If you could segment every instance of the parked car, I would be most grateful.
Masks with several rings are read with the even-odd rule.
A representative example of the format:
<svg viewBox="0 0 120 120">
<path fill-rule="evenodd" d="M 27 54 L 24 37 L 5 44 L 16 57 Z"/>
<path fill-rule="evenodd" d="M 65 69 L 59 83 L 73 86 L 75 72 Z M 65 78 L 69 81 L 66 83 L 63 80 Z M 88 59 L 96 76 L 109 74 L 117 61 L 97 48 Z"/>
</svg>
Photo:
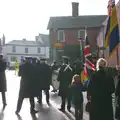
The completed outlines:
<svg viewBox="0 0 120 120">
<path fill-rule="evenodd" d="M 9 62 L 9 70 L 14 70 L 15 69 L 14 62 Z"/>
</svg>

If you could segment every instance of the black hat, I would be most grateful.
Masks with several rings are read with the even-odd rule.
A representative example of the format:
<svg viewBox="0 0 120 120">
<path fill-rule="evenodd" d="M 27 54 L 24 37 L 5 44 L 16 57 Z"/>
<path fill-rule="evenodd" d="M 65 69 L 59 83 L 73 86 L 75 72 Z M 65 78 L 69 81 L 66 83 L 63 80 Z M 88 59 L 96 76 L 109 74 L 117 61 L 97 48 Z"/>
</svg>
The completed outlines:
<svg viewBox="0 0 120 120">
<path fill-rule="evenodd" d="M 32 57 L 28 56 L 26 56 L 25 59 L 28 60 L 32 59 Z"/>
<path fill-rule="evenodd" d="M 63 59 L 66 60 L 70 60 L 70 57 L 66 56 L 62 56 Z"/>
<path fill-rule="evenodd" d="M 46 61 L 46 58 L 40 58 L 40 61 Z"/>
</svg>

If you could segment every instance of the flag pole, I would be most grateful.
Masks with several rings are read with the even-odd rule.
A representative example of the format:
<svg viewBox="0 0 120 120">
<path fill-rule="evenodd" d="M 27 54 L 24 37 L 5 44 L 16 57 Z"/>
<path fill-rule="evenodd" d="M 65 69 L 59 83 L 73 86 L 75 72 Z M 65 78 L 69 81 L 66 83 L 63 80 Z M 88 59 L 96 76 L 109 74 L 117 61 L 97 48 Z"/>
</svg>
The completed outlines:
<svg viewBox="0 0 120 120">
<path fill-rule="evenodd" d="M 105 36 L 104 31 L 104 26 L 103 24 L 102 29 L 103 33 L 102 31 L 103 35 L 103 56 L 101 57 L 105 58 L 104 51 L 104 41 L 105 37 L 104 39 Z"/>
<path fill-rule="evenodd" d="M 117 59 L 117 65 L 119 65 L 119 50 L 118 49 L 119 49 L 118 47 L 116 53 Z"/>
</svg>

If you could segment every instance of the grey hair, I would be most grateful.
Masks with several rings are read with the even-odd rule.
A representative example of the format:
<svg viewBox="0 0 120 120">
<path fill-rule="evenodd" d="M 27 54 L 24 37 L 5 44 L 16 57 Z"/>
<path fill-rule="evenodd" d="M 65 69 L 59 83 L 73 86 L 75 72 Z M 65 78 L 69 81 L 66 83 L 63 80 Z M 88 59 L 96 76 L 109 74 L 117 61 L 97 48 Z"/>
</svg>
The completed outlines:
<svg viewBox="0 0 120 120">
<path fill-rule="evenodd" d="M 101 68 L 103 68 L 107 66 L 107 62 L 104 58 L 100 58 L 97 60 L 96 69 L 99 70 Z"/>
</svg>

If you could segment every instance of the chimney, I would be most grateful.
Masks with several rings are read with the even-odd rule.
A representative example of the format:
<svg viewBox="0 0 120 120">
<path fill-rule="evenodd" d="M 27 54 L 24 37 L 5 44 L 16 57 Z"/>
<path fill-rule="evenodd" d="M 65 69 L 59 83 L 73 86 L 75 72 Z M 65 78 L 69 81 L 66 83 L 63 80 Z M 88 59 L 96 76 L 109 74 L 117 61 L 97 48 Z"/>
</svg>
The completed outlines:
<svg viewBox="0 0 120 120">
<path fill-rule="evenodd" d="M 35 36 L 35 40 L 38 41 L 38 36 Z"/>
<path fill-rule="evenodd" d="M 79 3 L 77 2 L 72 2 L 72 15 L 73 17 L 77 17 L 79 15 L 78 11 L 79 13 Z"/>
<path fill-rule="evenodd" d="M 23 41 L 26 41 L 25 37 L 24 39 L 23 37 Z"/>
</svg>

